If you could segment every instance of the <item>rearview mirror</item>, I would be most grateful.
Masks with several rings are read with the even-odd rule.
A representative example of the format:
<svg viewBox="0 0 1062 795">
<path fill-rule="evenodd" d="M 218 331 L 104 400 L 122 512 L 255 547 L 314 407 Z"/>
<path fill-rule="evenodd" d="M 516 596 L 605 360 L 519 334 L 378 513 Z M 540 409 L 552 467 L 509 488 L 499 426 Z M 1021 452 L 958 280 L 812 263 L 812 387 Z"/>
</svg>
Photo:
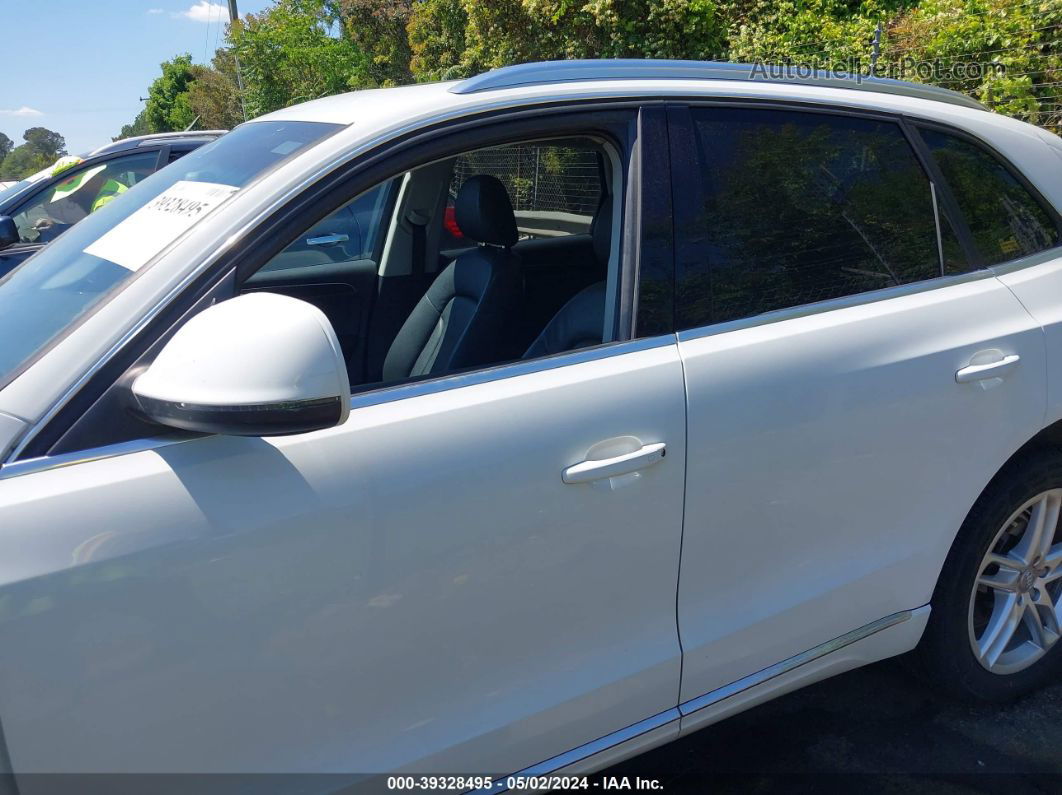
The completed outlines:
<svg viewBox="0 0 1062 795">
<path fill-rule="evenodd" d="M 18 230 L 13 220 L 10 216 L 0 215 L 0 249 L 5 248 L 19 241 L 19 235 Z"/>
<path fill-rule="evenodd" d="M 338 425 L 346 419 L 350 407 L 349 382 L 343 356 L 335 332 L 325 315 L 313 305 L 290 297 L 261 292 L 248 294 L 210 307 L 191 319 L 167 342 L 154 361 L 132 384 L 132 393 L 141 412 L 156 423 L 190 431 L 246 436 L 266 436 L 299 433 Z"/>
</svg>

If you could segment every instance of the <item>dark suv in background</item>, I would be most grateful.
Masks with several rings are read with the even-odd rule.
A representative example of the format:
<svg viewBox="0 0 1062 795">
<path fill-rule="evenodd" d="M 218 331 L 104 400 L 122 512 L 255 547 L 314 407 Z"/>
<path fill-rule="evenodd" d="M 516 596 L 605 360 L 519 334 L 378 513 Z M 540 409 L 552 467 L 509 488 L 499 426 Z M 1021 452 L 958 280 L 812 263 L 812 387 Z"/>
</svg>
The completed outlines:
<svg viewBox="0 0 1062 795">
<path fill-rule="evenodd" d="M 224 130 L 164 133 L 125 139 L 108 144 L 84 156 L 81 163 L 56 173 L 47 169 L 0 192 L 0 276 L 4 275 L 101 205 L 101 197 L 118 185 L 128 188 L 191 151 L 224 135 Z"/>
</svg>

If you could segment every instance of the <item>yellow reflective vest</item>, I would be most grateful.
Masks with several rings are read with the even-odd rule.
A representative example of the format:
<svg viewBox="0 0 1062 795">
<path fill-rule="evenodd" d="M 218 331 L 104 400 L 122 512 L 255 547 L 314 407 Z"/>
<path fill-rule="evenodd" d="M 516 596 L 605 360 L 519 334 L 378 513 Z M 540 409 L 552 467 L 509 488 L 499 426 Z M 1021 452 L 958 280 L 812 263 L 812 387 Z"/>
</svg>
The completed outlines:
<svg viewBox="0 0 1062 795">
<path fill-rule="evenodd" d="M 119 195 L 128 190 L 128 187 L 119 181 L 112 179 L 108 179 L 104 184 L 90 207 L 90 213 L 96 211 Z"/>
</svg>

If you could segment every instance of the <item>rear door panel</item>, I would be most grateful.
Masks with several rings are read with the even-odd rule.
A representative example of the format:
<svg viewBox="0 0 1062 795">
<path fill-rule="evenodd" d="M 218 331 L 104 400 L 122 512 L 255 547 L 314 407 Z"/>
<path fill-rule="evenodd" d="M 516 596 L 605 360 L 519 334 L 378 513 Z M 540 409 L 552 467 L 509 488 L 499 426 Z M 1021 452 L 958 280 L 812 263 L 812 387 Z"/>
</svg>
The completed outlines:
<svg viewBox="0 0 1062 795">
<path fill-rule="evenodd" d="M 1042 331 L 1001 283 L 991 277 L 871 304 L 706 336 L 679 335 L 689 398 L 689 467 L 679 611 L 680 632 L 685 650 L 682 701 L 694 698 L 892 613 L 927 604 L 951 542 L 974 501 L 1001 465 L 1040 428 L 1045 404 L 1045 357 Z M 955 383 L 955 374 L 976 352 L 993 348 L 1022 356 L 1020 367 L 994 388 Z"/>
<path fill-rule="evenodd" d="M 887 117 L 782 108 L 670 109 L 679 290 L 679 344 L 687 385 L 689 454 L 678 614 L 684 657 L 681 702 L 699 697 L 891 614 L 928 604 L 950 544 L 977 497 L 1007 459 L 1042 428 L 1046 396 L 1044 335 L 1039 325 L 990 270 L 944 278 L 930 178 L 900 124 Z M 1020 355 L 1020 365 L 1000 381 L 956 383 L 958 369 L 1010 353 Z"/>
</svg>

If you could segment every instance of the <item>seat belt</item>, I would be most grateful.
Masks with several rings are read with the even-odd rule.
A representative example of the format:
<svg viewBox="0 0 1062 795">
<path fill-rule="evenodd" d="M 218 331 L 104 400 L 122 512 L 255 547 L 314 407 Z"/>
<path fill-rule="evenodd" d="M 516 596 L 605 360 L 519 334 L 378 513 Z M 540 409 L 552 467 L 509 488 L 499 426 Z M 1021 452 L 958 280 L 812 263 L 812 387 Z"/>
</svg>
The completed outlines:
<svg viewBox="0 0 1062 795">
<path fill-rule="evenodd" d="M 425 262 L 426 258 L 427 238 L 426 228 L 429 217 L 414 209 L 407 212 L 406 219 L 412 228 L 412 273 L 416 276 L 424 275 L 426 266 Z"/>
</svg>

